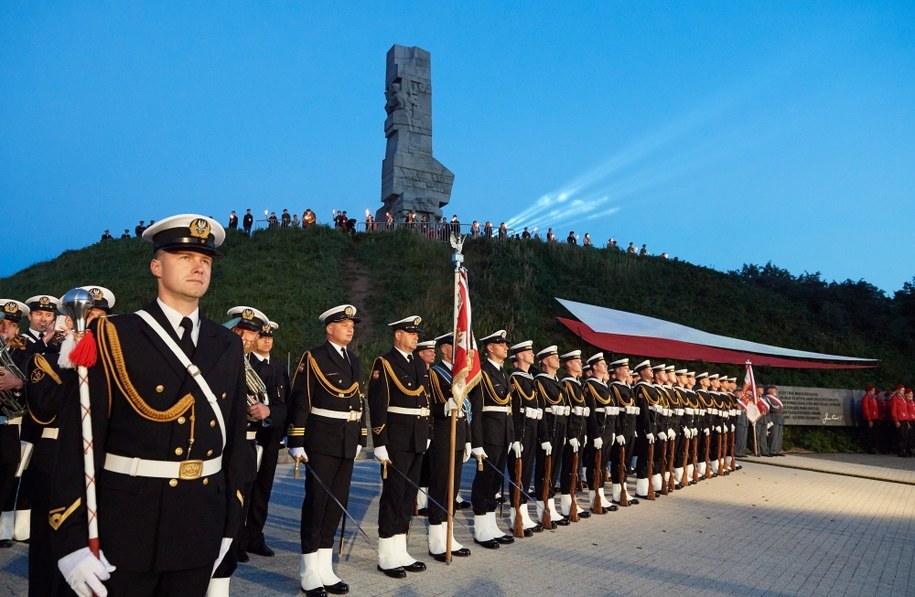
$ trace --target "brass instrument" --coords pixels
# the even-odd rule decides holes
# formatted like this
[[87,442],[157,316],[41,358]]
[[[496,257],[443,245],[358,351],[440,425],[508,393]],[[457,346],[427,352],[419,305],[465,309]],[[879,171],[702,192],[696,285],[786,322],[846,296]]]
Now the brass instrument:
[[[27,409],[25,403],[24,394],[8,390],[4,390],[0,392],[0,414],[10,419],[20,417],[25,414]],[[24,382],[26,381],[26,375],[16,366],[6,345],[7,340],[6,336],[0,336],[0,375],[5,375],[7,371]]]
[[[265,384],[258,374],[253,370],[246,355],[243,359],[245,366],[245,377],[248,390],[247,395],[247,403],[249,407],[259,403],[269,406],[269,398],[267,394],[267,389]],[[248,414],[247,419],[250,423],[258,420]]]

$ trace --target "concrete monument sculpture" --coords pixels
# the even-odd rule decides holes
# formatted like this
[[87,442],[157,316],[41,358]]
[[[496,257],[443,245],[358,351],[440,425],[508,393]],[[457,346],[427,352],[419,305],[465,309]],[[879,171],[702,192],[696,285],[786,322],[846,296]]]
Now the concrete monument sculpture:
[[382,164],[382,207],[376,213],[376,221],[384,222],[389,212],[396,222],[402,222],[407,212],[438,218],[442,216],[442,207],[449,203],[454,174],[432,156],[432,109],[431,62],[429,52],[417,47],[393,45],[387,54],[385,108],[387,115],[384,126],[387,141],[385,157]]

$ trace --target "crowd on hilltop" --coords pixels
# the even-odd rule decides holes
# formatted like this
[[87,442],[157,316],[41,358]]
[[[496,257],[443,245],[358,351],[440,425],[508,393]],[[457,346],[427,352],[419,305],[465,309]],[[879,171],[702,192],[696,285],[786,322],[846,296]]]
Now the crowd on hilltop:
[[870,453],[880,452],[886,454],[895,452],[900,457],[915,457],[915,399],[913,399],[913,389],[899,384],[893,388],[880,392],[872,385],[867,386],[866,392],[861,401],[861,412],[865,427],[867,447]]
[[[401,221],[396,221],[392,214],[387,213],[384,221],[377,221],[367,209],[361,228],[357,219],[349,216],[347,210],[333,210],[332,227],[353,235],[358,231],[371,232],[404,228],[424,235],[431,239],[448,242],[451,237],[464,234],[472,238],[492,238],[502,240],[534,240],[557,244],[559,240],[552,227],[548,228],[544,239],[536,226],[532,230],[526,225],[520,233],[502,221],[496,228],[490,220],[482,224],[476,219],[468,226],[461,223],[455,213],[450,220],[444,216],[437,220],[428,214],[417,214],[411,210],[406,213]],[[279,216],[275,211],[265,212],[266,229],[285,228],[307,228],[318,223],[317,214],[309,208],[301,216],[284,208]],[[240,220],[235,210],[230,212],[227,228],[231,230],[241,229],[244,233],[250,235],[254,229],[255,219],[249,207]],[[624,250],[614,238],[609,238],[605,247],[622,251],[635,256],[649,256],[647,245],[643,243],[638,249],[633,241]],[[566,245],[595,247],[589,232],[582,237],[571,230],[565,238]],[[142,219],[134,229],[134,236],[141,237],[145,229],[154,224],[154,220],[150,220],[148,227]],[[107,228],[101,237],[102,241],[115,239]],[[126,228],[120,239],[131,238],[130,230]],[[657,255],[664,260],[670,258],[667,252]]]

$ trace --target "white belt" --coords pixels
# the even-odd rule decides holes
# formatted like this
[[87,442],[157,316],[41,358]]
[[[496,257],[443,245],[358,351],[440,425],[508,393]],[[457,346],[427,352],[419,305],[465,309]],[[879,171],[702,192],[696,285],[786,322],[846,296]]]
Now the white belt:
[[577,406],[572,408],[573,411],[576,416],[587,416],[586,412],[585,411],[587,407],[579,407]]
[[43,428],[41,436],[44,439],[57,439],[58,435],[59,429],[55,427],[47,427]]
[[708,409],[708,412],[713,415],[717,415],[718,414],[718,410],[714,408],[710,409]]
[[677,416],[683,416],[685,413],[685,409],[681,408],[674,409]]
[[701,416],[705,416],[707,413],[708,412],[704,409],[699,409],[697,413],[698,414]]
[[424,407],[420,408],[409,408],[405,407],[389,406],[386,412],[391,413],[413,416],[426,417],[430,415],[430,409]]
[[256,438],[257,431],[256,430],[254,431],[246,431],[246,440],[251,441],[255,440]]
[[598,407],[597,407],[593,410],[595,410],[595,413],[608,413],[609,409],[610,408]]
[[696,413],[695,409],[691,408],[685,408],[685,413],[688,415],[695,415]]
[[183,480],[191,480],[216,474],[221,470],[222,456],[208,460],[162,461],[133,458],[107,453],[103,468],[109,471],[137,477],[160,478],[175,478]]
[[662,415],[667,417],[671,416],[671,409],[665,408],[663,408],[662,411]]
[[[348,410],[350,411],[339,411],[321,408],[312,408],[310,412],[312,414],[324,417],[349,421],[359,421],[362,416],[362,411]],[[393,409],[398,407],[389,407],[389,412],[392,412]]]
[[525,407],[525,416],[531,419],[538,420],[542,418],[543,414],[543,409],[535,408]]
[[21,416],[13,418],[9,418],[4,416],[0,416],[0,425],[21,425],[22,421],[22,417]]
[[511,408],[507,406],[484,406],[481,411],[485,413],[490,412],[509,413]]
[[551,413],[557,416],[566,416],[567,414],[566,409],[570,407],[562,406],[551,406],[546,408],[546,411]]

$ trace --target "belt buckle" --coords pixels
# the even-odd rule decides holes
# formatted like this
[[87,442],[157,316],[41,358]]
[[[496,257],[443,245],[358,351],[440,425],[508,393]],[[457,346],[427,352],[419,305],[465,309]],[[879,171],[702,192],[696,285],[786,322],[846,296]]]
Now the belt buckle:
[[203,470],[203,460],[198,459],[194,460],[186,460],[181,462],[179,466],[179,479],[184,480],[195,480],[201,477]]
[[351,422],[357,422],[360,420],[361,416],[361,411],[349,411],[348,417],[348,421]]

